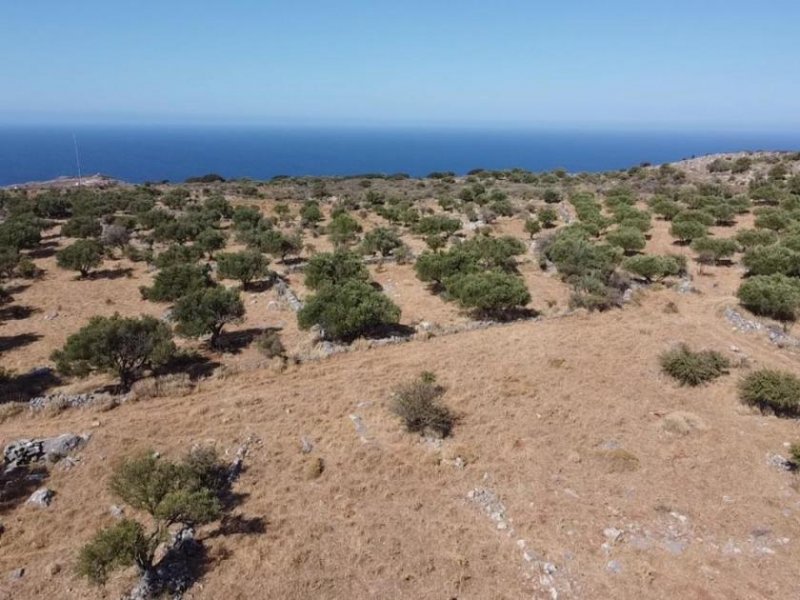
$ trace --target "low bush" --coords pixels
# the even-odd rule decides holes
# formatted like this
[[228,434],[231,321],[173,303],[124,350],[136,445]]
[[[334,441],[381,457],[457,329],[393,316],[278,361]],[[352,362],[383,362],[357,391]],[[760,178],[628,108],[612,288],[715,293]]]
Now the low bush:
[[454,416],[448,408],[439,402],[446,389],[437,384],[435,374],[426,372],[412,382],[400,386],[395,390],[391,403],[391,411],[401,418],[408,432],[424,434],[429,433],[443,438],[451,434],[455,420]]
[[304,270],[305,282],[306,287],[312,290],[317,290],[328,285],[337,285],[349,280],[353,280],[365,282],[369,280],[369,272],[362,262],[360,257],[355,253],[344,249],[339,249],[332,253],[317,253],[310,258]]
[[178,264],[158,271],[152,287],[141,287],[140,291],[144,299],[156,302],[172,302],[194,292],[215,286],[209,275],[209,270],[207,266],[200,266],[192,264]]
[[763,411],[772,412],[778,416],[795,417],[800,416],[800,378],[789,372],[767,369],[762,369],[749,374],[740,381],[739,388],[739,397],[744,404],[756,407]]
[[489,270],[455,276],[445,280],[445,288],[449,296],[457,300],[463,308],[474,310],[479,316],[494,318],[503,317],[516,310],[524,307],[532,299],[523,279],[507,273]]
[[286,357],[286,350],[280,338],[279,332],[273,329],[270,329],[259,335],[255,340],[255,345],[261,354],[268,358],[282,357]]
[[659,281],[669,276],[677,276],[683,274],[686,268],[686,261],[684,256],[668,255],[663,256],[655,255],[640,255],[625,259],[622,264],[623,269],[633,274],[643,278],[649,282],[655,281]]
[[88,276],[90,270],[100,265],[103,261],[104,249],[101,243],[95,239],[80,239],[57,253],[57,265],[62,268],[80,272],[80,277],[84,278]]
[[667,374],[679,381],[681,385],[696,386],[713,380],[728,372],[730,361],[721,353],[711,350],[693,351],[687,346],[683,344],[660,355],[661,368]]
[[737,295],[742,305],[755,314],[772,318],[785,322],[795,321],[800,310],[800,280],[780,274],[755,276],[744,281],[737,290]]
[[737,244],[733,239],[725,238],[719,238],[704,237],[693,240],[691,247],[697,254],[697,261],[703,264],[717,264],[724,260],[729,259],[737,250]]

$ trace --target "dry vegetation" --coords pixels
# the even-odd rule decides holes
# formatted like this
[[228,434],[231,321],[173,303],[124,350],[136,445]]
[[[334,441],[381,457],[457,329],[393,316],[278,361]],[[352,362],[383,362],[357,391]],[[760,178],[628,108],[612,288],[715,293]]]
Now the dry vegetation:
[[[766,153],[698,158],[671,165],[600,174],[474,172],[468,176],[313,178],[130,186],[115,184],[79,189],[40,187],[1,191],[0,256],[0,442],[90,432],[89,442],[68,459],[5,473],[0,491],[0,598],[115,598],[133,589],[137,566],[110,571],[104,586],[89,583],[84,548],[98,531],[121,521],[116,504],[147,531],[172,532],[182,523],[121,502],[109,485],[123,461],[154,449],[168,465],[197,448],[214,448],[227,463],[242,444],[250,444],[243,471],[228,495],[196,520],[198,548],[186,598],[690,598],[717,599],[792,598],[796,593],[800,535],[800,482],[794,472],[800,438],[800,364],[793,322],[800,313],[800,155]],[[114,352],[131,338],[143,360],[122,367]],[[66,341],[99,315],[92,345]],[[24,502],[41,485],[56,493],[47,508]],[[125,339],[121,320],[144,317],[134,335]],[[157,343],[147,347],[143,331],[157,332]],[[180,493],[204,490],[196,481]],[[100,330],[115,334],[99,344]]]

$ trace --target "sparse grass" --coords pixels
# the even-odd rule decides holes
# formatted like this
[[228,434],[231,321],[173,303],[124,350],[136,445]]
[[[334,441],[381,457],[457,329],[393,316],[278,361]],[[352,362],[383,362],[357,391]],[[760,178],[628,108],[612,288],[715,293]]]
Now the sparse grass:
[[390,409],[403,420],[408,431],[418,433],[429,433],[442,437],[447,437],[451,432],[455,421],[455,417],[448,408],[439,402],[440,397],[444,394],[445,389],[436,383],[436,378],[434,374],[429,372],[423,372],[419,378],[409,383],[401,385],[395,392]]
[[778,416],[787,417],[795,417],[800,416],[800,378],[789,372],[767,369],[761,369],[750,374],[741,380],[739,387],[739,397],[744,404],[758,408],[763,412],[771,412]]
[[731,362],[719,352],[711,350],[693,351],[684,343],[677,347],[664,353],[660,357],[661,368],[667,374],[679,381],[681,385],[696,386],[709,382],[727,373]]

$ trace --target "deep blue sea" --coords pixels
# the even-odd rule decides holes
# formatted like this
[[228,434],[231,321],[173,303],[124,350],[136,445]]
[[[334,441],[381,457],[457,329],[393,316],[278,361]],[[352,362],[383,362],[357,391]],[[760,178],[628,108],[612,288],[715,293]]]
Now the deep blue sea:
[[175,182],[214,171],[227,178],[248,177],[262,180],[277,175],[343,175],[404,172],[419,177],[434,171],[453,171],[460,174],[477,167],[494,169],[520,167],[536,172],[562,167],[571,171],[599,171],[625,168],[645,162],[662,163],[709,153],[745,150],[800,150],[800,133],[629,132],[504,130],[402,129],[251,127],[84,126],[78,127],[0,127],[0,185],[50,179],[64,175],[75,175],[77,170],[73,140],[73,133],[77,140],[83,174],[101,173],[132,182],[169,180]]

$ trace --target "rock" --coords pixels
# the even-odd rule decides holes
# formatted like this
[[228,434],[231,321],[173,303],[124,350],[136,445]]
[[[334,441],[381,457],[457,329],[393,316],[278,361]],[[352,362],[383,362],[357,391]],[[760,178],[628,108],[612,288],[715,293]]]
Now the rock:
[[787,471],[791,471],[793,468],[793,463],[781,455],[768,453],[767,452],[766,461],[768,465],[781,470]]
[[121,507],[117,505],[112,505],[109,510],[110,514],[114,517],[120,519],[124,517],[124,509]]
[[48,507],[51,503],[55,493],[51,490],[45,487],[37,489],[27,500],[27,503],[43,508]]
[[678,285],[677,284],[676,290],[680,293],[684,294],[689,293],[700,293],[697,289],[692,286],[691,280],[687,279],[682,279]]
[[623,532],[622,530],[615,528],[612,527],[604,529],[603,533],[605,537],[608,541],[612,543],[616,542],[622,538]]
[[665,432],[682,435],[687,435],[695,431],[706,431],[708,427],[701,417],[693,413],[686,411],[675,411],[664,416],[661,422],[661,427]]
[[6,472],[15,468],[45,459],[55,461],[65,458],[68,454],[82,447],[90,439],[90,435],[63,434],[54,438],[32,439],[22,439],[9,443],[4,450],[4,459]]
[[620,562],[616,560],[612,560],[607,563],[606,568],[607,571],[614,574],[619,574],[622,570],[622,566]]
[[17,568],[10,573],[9,578],[13,580],[18,580],[22,578],[25,574],[25,569],[23,568]]
[[313,450],[314,446],[312,441],[308,438],[304,436],[301,439],[301,452],[304,454],[308,454]]
[[47,571],[50,576],[54,576],[61,572],[62,568],[61,564],[56,562],[49,565],[48,566]]

